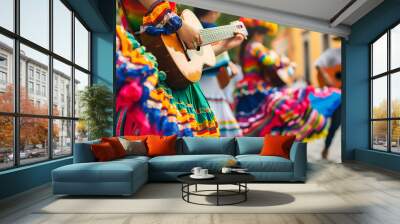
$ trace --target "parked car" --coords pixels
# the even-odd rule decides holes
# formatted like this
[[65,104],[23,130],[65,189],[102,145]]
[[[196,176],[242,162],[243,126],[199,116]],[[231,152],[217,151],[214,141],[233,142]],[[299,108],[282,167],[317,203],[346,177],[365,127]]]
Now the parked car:
[[7,155],[8,162],[9,161],[13,161],[14,158],[13,153],[11,153]]

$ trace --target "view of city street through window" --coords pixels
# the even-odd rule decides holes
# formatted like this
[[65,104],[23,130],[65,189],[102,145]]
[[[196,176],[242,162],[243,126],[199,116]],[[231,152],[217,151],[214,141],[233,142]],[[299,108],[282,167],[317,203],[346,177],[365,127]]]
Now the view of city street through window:
[[[72,155],[74,141],[82,141],[87,139],[87,131],[84,122],[79,121],[80,113],[80,92],[90,85],[90,33],[86,27],[70,8],[60,0],[19,0],[19,24],[14,24],[15,10],[14,0],[2,0],[2,6],[0,10],[0,164],[0,170]],[[49,15],[53,15],[51,19]]]

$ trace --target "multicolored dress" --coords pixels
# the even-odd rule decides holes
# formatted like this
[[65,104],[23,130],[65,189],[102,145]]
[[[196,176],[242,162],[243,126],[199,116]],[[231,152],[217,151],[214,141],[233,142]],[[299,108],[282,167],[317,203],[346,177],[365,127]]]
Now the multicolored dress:
[[250,42],[246,44],[243,60],[243,66],[244,78],[238,82],[234,95],[236,99],[236,117],[242,130],[244,135],[263,136],[267,134],[296,135],[296,139],[302,141],[307,141],[312,139],[326,136],[330,125],[329,118],[340,104],[340,99],[341,93],[339,89],[331,88],[316,89],[310,86],[303,88],[293,89],[289,87],[273,87],[265,80],[262,67],[264,67],[268,70],[274,70],[282,68],[282,64],[278,55],[273,51],[268,49],[262,44],[258,42]]
[[129,27],[130,31],[136,31],[140,23],[139,21],[145,13],[145,9],[139,2],[130,0],[124,0],[119,3],[123,4],[123,8],[119,8],[122,26],[116,26],[117,39],[116,66],[117,96],[116,99],[116,111],[117,115],[116,132],[117,135],[143,135],[147,134],[189,136],[219,136],[219,129],[215,116],[210,107],[198,83],[193,83],[183,90],[174,90],[166,84],[165,79],[168,74],[158,70],[157,61],[155,57],[145,49],[125,27]]
[[[218,123],[221,136],[228,136],[230,137],[241,136],[242,134],[241,130],[233,113],[231,109],[223,91],[220,87],[217,77],[219,72],[222,67],[227,67],[230,60],[229,56],[226,52],[217,57],[217,62],[215,66],[204,69],[199,83],[207,100],[208,100],[210,106],[214,113]],[[207,23],[202,23],[204,28],[208,28],[215,27],[215,24]]]

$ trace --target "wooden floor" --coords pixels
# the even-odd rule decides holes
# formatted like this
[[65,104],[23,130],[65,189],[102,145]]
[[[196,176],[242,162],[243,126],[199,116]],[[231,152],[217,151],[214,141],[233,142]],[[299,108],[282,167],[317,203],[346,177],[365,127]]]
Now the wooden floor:
[[225,223],[229,224],[278,223],[302,223],[306,224],[321,223],[359,223],[400,224],[400,175],[354,163],[342,164],[313,161],[310,166],[308,182],[316,183],[335,193],[348,202],[355,201],[368,205],[363,208],[361,213],[353,214],[235,214],[131,214],[38,214],[33,212],[39,207],[54,200],[49,187],[45,186],[4,201],[0,202],[0,223],[25,223],[30,224],[71,223],[78,223],[130,224],[159,224],[216,224]]

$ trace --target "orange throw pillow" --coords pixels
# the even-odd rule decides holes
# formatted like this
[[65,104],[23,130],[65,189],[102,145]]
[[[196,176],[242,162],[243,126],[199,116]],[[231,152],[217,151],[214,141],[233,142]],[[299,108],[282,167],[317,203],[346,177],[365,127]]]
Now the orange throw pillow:
[[145,142],[148,136],[149,135],[142,135],[138,136],[120,136],[126,139],[131,141],[135,141],[139,140],[143,142]]
[[100,162],[113,160],[117,158],[117,157],[113,148],[111,144],[107,142],[103,142],[98,144],[93,144],[91,145],[91,149],[96,159],[96,160]]
[[176,153],[176,141],[177,137],[176,135],[170,136],[162,136],[150,135],[149,137],[148,135],[146,142],[147,142],[148,152],[148,156],[155,157],[155,156],[170,155],[175,155]]
[[112,147],[114,151],[117,158],[125,157],[126,155],[126,151],[123,146],[120,142],[118,137],[105,137],[100,140],[103,142],[108,142]]
[[265,134],[263,147],[260,153],[260,155],[265,156],[278,156],[290,159],[290,150],[292,145],[296,138],[296,136],[278,136],[266,135]]

